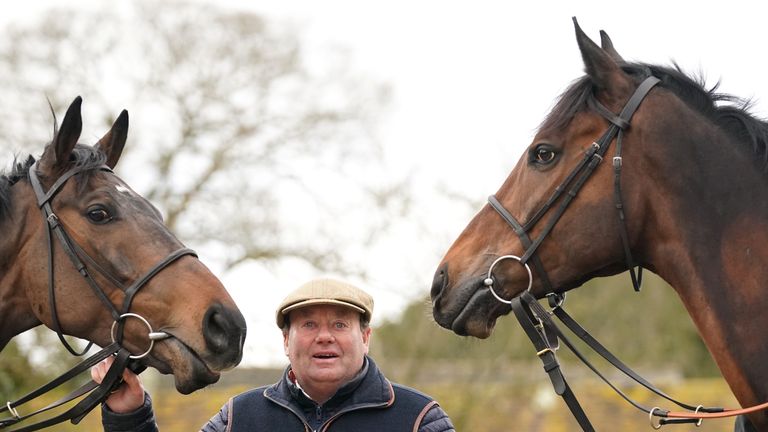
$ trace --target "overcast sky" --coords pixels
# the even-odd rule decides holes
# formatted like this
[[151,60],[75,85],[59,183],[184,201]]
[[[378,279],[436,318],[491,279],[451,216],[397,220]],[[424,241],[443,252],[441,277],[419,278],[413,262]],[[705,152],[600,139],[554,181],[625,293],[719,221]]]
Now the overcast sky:
[[[768,26],[758,2],[700,2],[646,1],[641,3],[573,1],[548,2],[391,0],[386,2],[334,0],[292,0],[248,1],[216,0],[213,4],[261,13],[268,18],[288,22],[300,31],[307,53],[315,60],[329,48],[348,50],[353,68],[392,86],[394,101],[378,130],[388,157],[404,169],[415,170],[416,216],[442,227],[432,243],[423,245],[392,244],[392,250],[371,257],[371,263],[387,262],[365,285],[378,301],[375,322],[395,315],[410,301],[427,295],[433,272],[442,254],[472,216],[463,206],[429,205],[436,184],[446,185],[455,191],[480,200],[495,192],[531,140],[535,128],[563,89],[583,72],[570,17],[576,16],[585,32],[598,42],[600,28],[607,31],[624,59],[666,64],[676,61],[685,71],[705,76],[710,84],[721,81],[721,91],[756,99],[754,113],[768,118]],[[261,292],[257,301],[243,282],[258,279],[265,285],[293,287],[312,275],[310,270],[269,272],[256,268],[243,268],[239,273],[227,276],[225,281],[248,318],[249,330],[245,362],[251,365],[284,364],[280,335],[273,323],[274,308],[286,291]],[[29,0],[0,5],[0,23],[33,16],[55,1]]]

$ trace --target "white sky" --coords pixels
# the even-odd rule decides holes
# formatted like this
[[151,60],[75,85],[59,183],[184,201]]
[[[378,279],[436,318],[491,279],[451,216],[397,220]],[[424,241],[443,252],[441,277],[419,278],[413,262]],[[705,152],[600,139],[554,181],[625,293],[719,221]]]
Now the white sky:
[[[666,64],[674,60],[687,72],[703,73],[710,85],[721,80],[721,90],[742,97],[757,97],[756,114],[768,119],[768,24],[759,2],[655,1],[635,2],[559,1],[549,2],[398,0],[375,2],[344,0],[289,0],[251,1],[215,0],[214,4],[254,11],[272,19],[292,22],[302,33],[307,54],[317,56],[330,47],[344,47],[350,54],[354,69],[393,86],[394,102],[379,129],[388,157],[406,169],[416,170],[417,217],[442,228],[431,244],[393,244],[393,250],[371,257],[371,262],[387,262],[364,286],[378,301],[373,325],[395,315],[410,301],[428,294],[432,273],[447,248],[471,217],[461,205],[433,207],[428,200],[435,184],[443,184],[470,197],[481,199],[496,191],[529,142],[536,127],[561,91],[583,72],[570,17],[576,16],[585,32],[598,42],[600,29],[606,30],[624,59]],[[265,290],[255,296],[249,285],[293,287],[314,275],[310,269],[278,268],[271,272],[257,268],[245,268],[224,278],[247,318],[249,326],[245,363],[249,365],[283,364],[281,337],[273,322],[273,310],[286,291]],[[0,23],[32,16],[55,1],[0,2]],[[421,288],[412,292],[414,277]]]

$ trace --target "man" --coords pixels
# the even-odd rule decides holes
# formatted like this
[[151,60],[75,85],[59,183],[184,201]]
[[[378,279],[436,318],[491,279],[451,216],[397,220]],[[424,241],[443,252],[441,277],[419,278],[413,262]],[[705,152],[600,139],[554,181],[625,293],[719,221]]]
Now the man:
[[[365,292],[347,283],[331,279],[315,279],[301,286],[286,297],[277,309],[276,321],[283,334],[285,352],[290,362],[279,383],[250,390],[234,397],[201,429],[206,432],[223,431],[308,431],[387,432],[408,431],[431,432],[456,432],[448,416],[432,398],[410,388],[389,382],[368,355],[371,332],[369,325],[373,309],[373,298]],[[127,371],[126,383],[107,399],[102,414],[105,431],[156,431],[150,398],[135,375]],[[93,379],[100,381],[108,368],[108,362],[92,368]]]

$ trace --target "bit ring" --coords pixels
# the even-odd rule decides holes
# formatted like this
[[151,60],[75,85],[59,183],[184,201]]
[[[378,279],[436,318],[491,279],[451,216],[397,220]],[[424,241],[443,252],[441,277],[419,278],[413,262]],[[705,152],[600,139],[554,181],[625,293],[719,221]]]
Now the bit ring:
[[118,320],[114,321],[111,328],[110,335],[113,343],[116,342],[115,337],[115,327],[118,322],[123,319],[130,317],[137,318],[147,326],[150,343],[149,347],[143,354],[137,355],[130,355],[129,358],[132,359],[140,359],[146,357],[152,350],[156,339],[160,339],[156,337],[157,332],[154,332],[149,322],[143,317],[137,314],[133,313],[125,313],[119,316]]
[[521,261],[521,258],[515,255],[505,255],[497,258],[490,266],[486,278],[483,282],[485,286],[489,287],[491,293],[499,302],[507,304],[511,304],[513,300],[507,300],[502,298],[494,291],[493,286],[494,280],[492,276],[492,271],[495,266],[500,262],[506,259],[513,259],[517,261],[524,266],[527,272],[529,281],[528,282],[528,286],[526,290],[530,292],[532,285],[533,279],[531,270],[528,264]]

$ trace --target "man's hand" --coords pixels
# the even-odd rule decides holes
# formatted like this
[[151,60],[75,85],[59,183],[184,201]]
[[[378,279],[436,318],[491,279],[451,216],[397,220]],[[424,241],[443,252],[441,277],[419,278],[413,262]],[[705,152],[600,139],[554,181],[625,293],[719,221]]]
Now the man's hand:
[[[139,377],[130,370],[126,368],[123,373],[123,382],[105,401],[108,407],[115,413],[128,413],[136,410],[142,406],[144,402],[144,389]],[[91,375],[93,380],[100,384],[115,359],[112,356],[108,358],[91,368]]]

